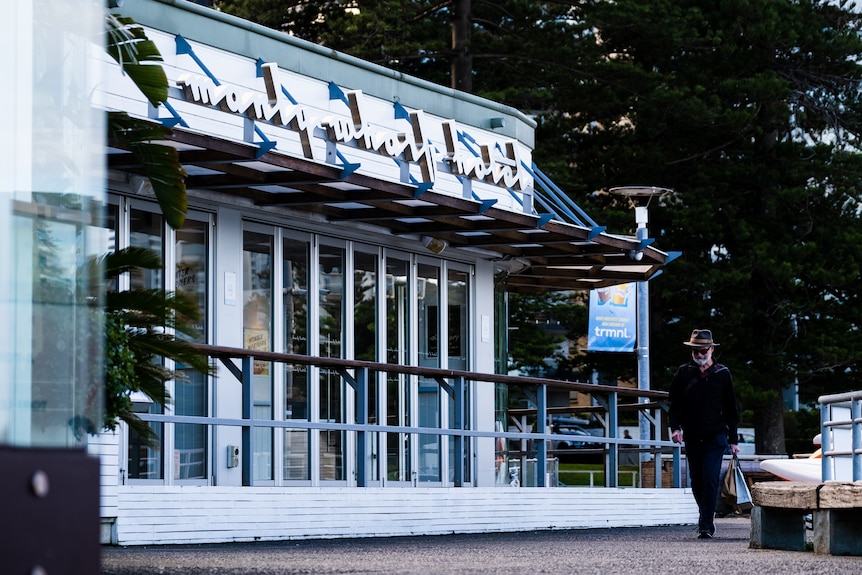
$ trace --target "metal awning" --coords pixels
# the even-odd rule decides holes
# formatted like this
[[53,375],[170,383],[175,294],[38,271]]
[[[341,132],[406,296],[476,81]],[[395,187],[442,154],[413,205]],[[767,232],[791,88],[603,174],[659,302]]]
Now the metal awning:
[[[330,222],[370,225],[397,236],[415,237],[419,241],[433,239],[442,245],[472,251],[493,262],[504,275],[508,291],[527,292],[590,289],[633,281],[645,281],[659,273],[663,265],[675,257],[631,236],[612,235],[594,222],[534,166],[530,166],[536,182],[533,207],[522,212],[498,208],[491,202],[438,193],[432,188],[383,180],[347,170],[343,165],[327,164],[276,152],[263,152],[258,145],[216,137],[175,126],[167,142],[178,150],[181,163],[187,174],[187,189],[245,198],[257,206],[312,212]],[[130,152],[122,150],[117,142],[109,142],[108,167],[112,171],[144,175],[140,165]]]

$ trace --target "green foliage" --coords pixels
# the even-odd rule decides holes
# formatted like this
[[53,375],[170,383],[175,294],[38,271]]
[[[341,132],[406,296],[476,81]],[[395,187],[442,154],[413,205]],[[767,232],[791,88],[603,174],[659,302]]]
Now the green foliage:
[[[218,9],[377,64],[442,85],[453,85],[450,76],[455,51],[452,46],[452,20],[458,1],[355,0],[348,5],[330,0],[314,1],[252,0],[217,0],[215,4]],[[568,81],[579,74],[576,64],[580,32],[576,17],[576,7],[566,3],[545,3],[521,0],[510,0],[505,2],[472,2],[471,29],[467,51],[473,63],[472,78],[475,93],[530,111],[554,108],[554,86]]]
[[797,411],[789,411],[785,413],[784,420],[786,439],[786,445],[788,454],[805,454],[814,452],[817,448],[812,441],[815,436],[820,433],[820,414],[819,409],[806,408],[802,408]]
[[[182,228],[187,210],[187,197],[185,185],[185,173],[180,163],[177,150],[171,146],[154,142],[165,139],[171,133],[169,129],[142,119],[133,118],[122,112],[108,112],[108,129],[110,137],[132,152],[141,164],[145,175],[149,180],[166,221],[175,229]],[[162,58],[155,44],[148,39],[143,29],[131,19],[106,13],[106,51],[120,66],[123,73],[128,75],[153,106],[160,106],[168,98],[168,84],[166,74],[160,64]]]
[[[103,426],[107,429],[115,430],[117,420],[122,420],[145,441],[155,439],[152,429],[135,414],[130,394],[140,391],[164,408],[171,400],[164,387],[167,381],[180,377],[179,373],[164,366],[163,359],[171,359],[175,364],[192,368],[204,374],[214,373],[207,357],[194,349],[189,342],[178,335],[193,339],[200,335],[194,326],[202,314],[193,300],[181,292],[171,294],[158,290],[135,289],[121,292],[110,291],[106,294],[104,306],[98,305],[96,297],[90,300],[104,316],[105,334],[105,408]],[[91,283],[97,289],[106,285],[114,285],[121,274],[140,269],[161,269],[161,261],[157,254],[148,249],[131,247],[95,259],[90,263],[91,275],[102,273],[105,280]]]
[[186,174],[181,165],[177,150],[172,146],[154,143],[170,134],[170,129],[131,117],[122,112],[111,112],[108,116],[108,125],[111,136],[119,141],[134,154],[142,166],[166,220],[171,227],[178,229],[182,227],[187,210],[187,198],[184,178]]
[[552,293],[538,295],[510,294],[508,303],[509,323],[509,370],[518,370],[531,376],[547,376],[553,362],[558,365],[565,364],[568,359],[561,351],[560,346],[566,339],[566,318],[570,317],[572,309],[565,295]]
[[[126,330],[119,317],[114,314],[103,314],[105,341],[105,385],[106,407],[103,419],[103,425],[105,429],[114,430],[119,420],[129,421],[131,418],[124,415],[133,413],[133,408],[130,392],[140,390],[136,380],[135,372],[137,361],[130,340],[132,333]],[[149,427],[142,423],[143,427]]]
[[168,86],[166,74],[158,63],[163,61],[155,43],[148,39],[142,28],[129,18],[107,13],[105,23],[107,41],[106,50],[111,57],[120,64],[121,68],[144,94],[153,106],[158,106],[168,98]]

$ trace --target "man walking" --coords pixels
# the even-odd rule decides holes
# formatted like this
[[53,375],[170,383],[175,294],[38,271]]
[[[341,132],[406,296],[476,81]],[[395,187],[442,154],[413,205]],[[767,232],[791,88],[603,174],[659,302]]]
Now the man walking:
[[672,380],[669,396],[669,419],[672,432],[671,440],[676,443],[684,443],[691,487],[699,509],[698,538],[711,539],[715,533],[714,518],[719,491],[722,459],[729,446],[731,454],[738,454],[738,411],[730,369],[714,360],[713,353],[718,344],[713,341],[712,331],[705,329],[697,329],[692,332],[689,341],[682,344],[691,348],[691,360],[679,367]]

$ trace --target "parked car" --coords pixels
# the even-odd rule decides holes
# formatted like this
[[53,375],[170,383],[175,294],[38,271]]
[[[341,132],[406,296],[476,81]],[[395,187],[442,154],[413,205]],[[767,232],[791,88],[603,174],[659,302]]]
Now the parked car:
[[755,455],[755,437],[753,432],[745,429],[740,429],[738,432],[738,439],[739,455]]
[[564,439],[560,439],[554,442],[553,449],[557,450],[587,448],[598,446],[599,445],[578,438],[597,436],[601,435],[600,430],[591,430],[575,423],[568,422],[564,421],[554,421],[552,424],[552,433],[557,434],[571,436]]

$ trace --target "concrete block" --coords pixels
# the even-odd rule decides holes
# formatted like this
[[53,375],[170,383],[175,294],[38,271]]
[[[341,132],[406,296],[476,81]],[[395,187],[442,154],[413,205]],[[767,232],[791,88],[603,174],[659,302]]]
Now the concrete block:
[[813,543],[815,553],[829,555],[862,555],[862,508],[855,509],[823,509],[813,512],[813,530],[814,534]]
[[806,547],[804,512],[798,509],[785,509],[774,507],[765,507],[756,505],[752,508],[751,518],[750,548],[776,549],[798,551],[804,551]]
[[862,510],[862,483],[826,482],[820,488],[818,506],[821,509],[845,509],[856,508]]
[[753,503],[762,507],[779,508],[787,508],[807,510],[812,510],[818,508],[818,487],[822,484],[814,482],[800,482],[782,481],[780,482],[765,482],[755,483],[751,489]]

